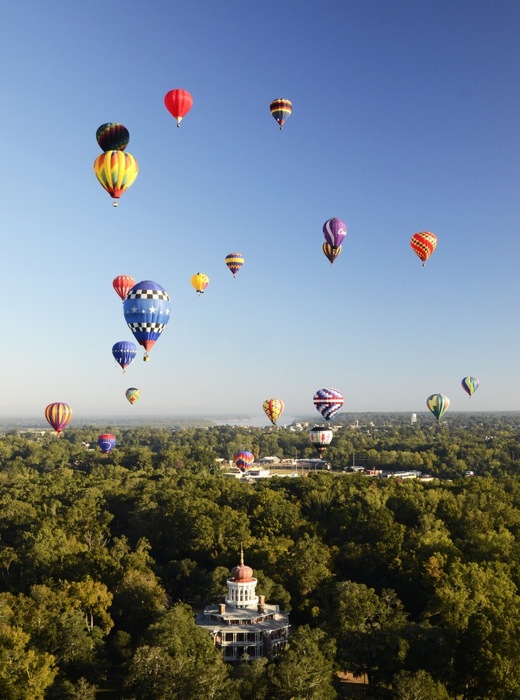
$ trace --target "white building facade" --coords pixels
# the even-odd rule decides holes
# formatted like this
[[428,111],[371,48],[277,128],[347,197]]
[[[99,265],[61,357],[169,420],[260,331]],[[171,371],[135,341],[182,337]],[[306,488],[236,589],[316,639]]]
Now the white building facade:
[[253,577],[253,570],[244,563],[243,552],[241,551],[240,564],[233,568],[227,581],[228,590],[224,603],[206,607],[197,617],[196,621],[198,625],[208,630],[212,637],[215,645],[222,650],[224,660],[230,662],[238,661],[245,657],[250,660],[267,657],[271,659],[285,647],[289,632],[289,614],[279,610],[279,605],[266,605],[264,596],[256,596],[257,579]]

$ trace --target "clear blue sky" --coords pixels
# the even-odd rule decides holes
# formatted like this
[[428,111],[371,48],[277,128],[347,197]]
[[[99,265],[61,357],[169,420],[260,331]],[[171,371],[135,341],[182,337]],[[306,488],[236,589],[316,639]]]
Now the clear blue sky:
[[[515,410],[520,408],[519,346],[520,96],[520,4],[514,0],[303,0],[247,2],[205,0],[114,3],[10,0],[4,8],[0,30],[0,52],[3,68],[0,107],[0,218],[3,274],[1,415],[40,416],[48,402],[68,401],[78,419],[91,414],[259,414],[264,398],[283,398],[287,414],[313,413],[312,396],[321,387],[335,387],[345,395],[344,411],[423,411],[428,394],[440,392],[451,398],[451,410]],[[145,365],[139,357],[123,375],[110,354],[115,341],[132,339],[111,281],[119,274],[157,281],[171,294],[172,318]],[[100,151],[94,135],[99,124],[110,121],[122,122],[131,133],[128,149],[137,159],[141,172],[116,209],[96,179],[91,165]],[[321,251],[323,222],[336,215],[349,226],[342,253],[332,268]],[[163,105],[164,93],[178,87],[191,91],[195,103],[179,130]],[[424,268],[409,246],[410,235],[424,229],[439,236],[437,249]],[[282,133],[268,111],[272,98],[292,99],[293,112]],[[224,264],[225,255],[240,250],[247,262],[234,280]],[[200,299],[189,283],[191,275],[200,271],[210,276],[210,285]],[[466,374],[478,376],[482,385],[470,401],[459,385]],[[132,408],[123,395],[129,385],[141,388],[141,399]]]

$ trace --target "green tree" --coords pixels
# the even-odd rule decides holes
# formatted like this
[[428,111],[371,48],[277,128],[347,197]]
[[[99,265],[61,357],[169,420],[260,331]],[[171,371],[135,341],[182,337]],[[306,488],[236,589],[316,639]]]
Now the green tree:
[[57,672],[54,657],[47,653],[37,651],[29,647],[30,636],[19,628],[0,623],[0,697],[4,700],[43,700],[46,690],[52,683]]
[[395,678],[393,683],[395,700],[451,700],[447,690],[443,684],[435,680],[425,671],[420,670],[414,673],[403,671],[399,672]]
[[333,684],[333,661],[335,653],[335,645],[322,630],[313,629],[305,625],[298,628],[296,632],[291,636],[287,647],[269,668],[269,676],[275,690],[273,696],[282,700],[332,700],[337,697]]
[[[132,661],[130,674],[126,684],[129,691],[136,692],[138,698],[155,698],[173,700],[199,700],[203,698],[210,700],[227,697],[231,690],[229,671],[219,652],[215,648],[208,633],[196,625],[191,608],[183,604],[177,604],[162,616],[162,618],[149,629],[149,643],[138,648]],[[148,693],[147,687],[154,687],[155,696]]]

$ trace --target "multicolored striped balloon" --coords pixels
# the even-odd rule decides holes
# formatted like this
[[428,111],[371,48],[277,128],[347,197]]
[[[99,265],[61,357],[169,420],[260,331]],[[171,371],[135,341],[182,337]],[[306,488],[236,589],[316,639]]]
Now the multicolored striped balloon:
[[480,383],[478,378],[470,376],[462,378],[461,384],[464,391],[468,394],[470,398],[473,394],[478,388]]
[[123,151],[126,147],[128,145],[130,136],[128,130],[121,123],[104,123],[96,130],[96,139],[102,151],[117,150]]
[[336,247],[331,246],[328,242],[324,242],[322,246],[323,253],[328,259],[332,266],[335,260],[340,254],[342,250],[342,246]]
[[[135,159],[130,153],[117,150],[110,150],[99,155],[94,162],[94,171],[98,180],[103,187],[114,200],[119,199],[124,192],[132,185],[138,174],[138,165]],[[114,206],[117,206],[117,202],[114,202]]]
[[68,404],[60,402],[56,402],[48,405],[45,409],[44,414],[46,419],[58,435],[63,430],[72,418],[72,410]]
[[271,102],[270,107],[271,114],[276,121],[279,125],[281,130],[284,124],[291,114],[292,112],[292,102],[289,100],[281,98],[277,98]]
[[342,406],[344,402],[344,397],[340,392],[332,388],[325,388],[317,391],[313,398],[314,404],[316,408],[326,420],[332,419]]
[[434,251],[437,245],[437,237],[432,232],[417,232],[411,237],[410,244],[415,253],[422,261],[424,266],[426,261]]
[[435,394],[428,397],[426,403],[428,408],[439,421],[448,409],[450,404],[450,400],[447,396],[440,394]]
[[226,256],[225,261],[228,268],[232,273],[235,278],[236,273],[240,270],[244,263],[244,258],[241,253],[235,252],[237,253],[231,253]]
[[234,454],[233,460],[236,466],[241,472],[245,472],[249,470],[252,466],[254,462],[254,456],[252,452],[246,451],[239,451]]

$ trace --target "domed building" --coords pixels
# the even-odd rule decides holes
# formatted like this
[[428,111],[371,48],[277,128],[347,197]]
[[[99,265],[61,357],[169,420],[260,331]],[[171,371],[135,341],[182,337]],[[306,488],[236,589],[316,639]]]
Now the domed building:
[[289,614],[279,610],[279,605],[266,605],[264,596],[256,596],[257,579],[253,575],[252,568],[244,564],[243,552],[241,548],[240,563],[231,570],[227,583],[228,591],[223,603],[206,607],[203,612],[197,615],[196,623],[210,632],[216,646],[222,650],[224,660],[229,662],[238,661],[246,654],[250,661],[263,657],[272,658],[284,648],[289,634]]

